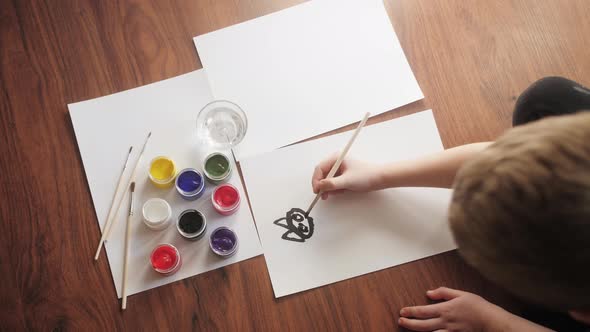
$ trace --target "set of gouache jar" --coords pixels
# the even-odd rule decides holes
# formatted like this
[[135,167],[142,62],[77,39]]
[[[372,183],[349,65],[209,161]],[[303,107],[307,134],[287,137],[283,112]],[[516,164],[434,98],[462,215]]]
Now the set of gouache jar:
[[[158,156],[151,161],[148,174],[151,182],[158,188],[169,188],[173,186],[181,197],[186,200],[193,201],[201,197],[205,191],[206,181],[216,186],[211,195],[211,200],[213,207],[219,214],[227,216],[236,212],[239,208],[241,199],[238,189],[234,186],[226,182],[232,177],[232,164],[226,155],[216,152],[207,156],[203,165],[203,173],[194,168],[186,168],[178,171],[173,159],[163,156]],[[153,198],[146,201],[143,206],[142,211],[144,222],[150,229],[158,231],[163,230],[172,224],[172,209],[169,203],[160,198]],[[206,232],[207,222],[205,215],[196,209],[187,209],[181,213],[176,220],[176,229],[183,238],[192,241],[200,240]],[[152,266],[155,271],[164,275],[170,275],[179,270],[182,263],[180,252],[171,244],[161,244],[156,247],[152,253],[150,259]],[[224,258],[233,255],[238,249],[238,237],[232,229],[225,227],[219,227],[212,232],[209,238],[210,249],[217,255]]]
[[[152,267],[155,271],[163,275],[169,275],[173,274],[179,270],[182,264],[182,260],[180,252],[176,247],[167,243],[158,245],[151,253],[150,260]],[[224,258],[232,256],[238,250],[238,239],[236,233],[228,227],[220,227],[215,229],[210,236],[209,244],[212,251],[219,256]]]
[[232,172],[232,165],[228,157],[222,153],[216,152],[207,156],[203,165],[203,173],[194,168],[186,168],[178,171],[176,166],[172,159],[164,156],[158,156],[151,161],[149,171],[149,179],[157,188],[167,188],[174,185],[179,195],[186,200],[195,200],[201,197],[205,191],[205,183],[208,182],[219,186],[214,191],[212,197],[213,205],[216,211],[223,215],[228,215],[233,213],[238,209],[240,201],[239,192],[232,186],[228,184],[222,184],[231,178]]
[[205,191],[206,181],[218,186],[213,193],[212,199],[213,205],[216,211],[223,215],[229,215],[235,212],[239,206],[240,200],[238,191],[232,186],[228,184],[222,184],[229,180],[232,174],[232,165],[228,157],[221,153],[217,152],[211,154],[206,157],[203,167],[203,173],[194,168],[185,168],[178,172],[175,164],[170,158],[163,156],[158,156],[151,161],[149,171],[149,179],[157,188],[167,188],[175,185],[176,190],[183,199],[188,200],[195,200],[201,197]]

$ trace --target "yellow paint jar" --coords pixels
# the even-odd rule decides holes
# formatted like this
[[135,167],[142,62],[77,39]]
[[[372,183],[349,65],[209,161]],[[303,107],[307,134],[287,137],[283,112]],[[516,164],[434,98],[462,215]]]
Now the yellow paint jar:
[[158,156],[153,159],[150,164],[149,173],[149,177],[152,183],[157,187],[162,188],[166,188],[171,187],[174,183],[176,175],[176,168],[174,162],[170,158],[163,156]]

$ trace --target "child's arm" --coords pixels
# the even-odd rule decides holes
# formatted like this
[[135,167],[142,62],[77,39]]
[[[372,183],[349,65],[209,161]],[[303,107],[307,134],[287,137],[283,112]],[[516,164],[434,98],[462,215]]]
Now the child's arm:
[[465,161],[468,161],[491,144],[491,142],[483,142],[460,146],[414,160],[388,164],[383,167],[382,184],[375,189],[381,189],[393,187],[430,187],[451,188],[455,178],[456,174]]
[[323,161],[316,167],[312,180],[312,185],[314,193],[321,191],[325,192],[322,198],[326,199],[329,193],[337,193],[344,190],[357,191],[371,191],[394,187],[432,187],[451,188],[457,172],[464,162],[472,158],[492,143],[484,142],[463,145],[417,159],[381,165],[374,165],[355,160],[345,160],[340,167],[339,175],[331,179],[324,179],[336,160],[336,155]]

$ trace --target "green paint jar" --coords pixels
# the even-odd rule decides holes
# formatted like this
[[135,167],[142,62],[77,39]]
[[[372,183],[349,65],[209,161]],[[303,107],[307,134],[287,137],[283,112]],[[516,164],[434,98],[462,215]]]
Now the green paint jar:
[[205,158],[204,169],[205,176],[210,183],[217,184],[228,181],[231,176],[232,170],[231,162],[229,158],[225,155],[221,153],[217,152],[209,155]]

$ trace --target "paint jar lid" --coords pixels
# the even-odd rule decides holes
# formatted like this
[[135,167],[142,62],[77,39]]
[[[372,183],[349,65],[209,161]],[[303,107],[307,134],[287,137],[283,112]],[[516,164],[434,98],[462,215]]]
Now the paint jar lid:
[[203,167],[205,174],[210,180],[215,181],[222,181],[226,179],[231,175],[232,169],[232,165],[229,158],[224,154],[219,152],[215,152],[210,154],[205,158],[204,167]]
[[197,133],[198,139],[208,145],[220,150],[227,149],[234,147],[245,137],[248,126],[246,114],[238,105],[230,101],[224,100],[216,100],[209,103],[202,108],[197,117]]
[[176,168],[175,164],[172,159],[165,156],[157,156],[151,160],[148,175],[151,181],[157,184],[167,184],[171,182],[176,175]]
[[199,171],[193,168],[185,168],[179,172],[179,174],[176,180],[176,188],[178,192],[182,195],[186,197],[190,197],[199,195],[203,191],[205,183],[203,176]]
[[176,225],[178,231],[184,238],[192,240],[196,240],[200,238],[205,232],[207,224],[205,216],[199,211],[194,209],[187,209],[180,214]]
[[227,227],[219,227],[212,232],[210,236],[210,247],[213,252],[218,255],[222,257],[228,257],[234,255],[238,248],[238,238],[236,233],[231,229]]
[[165,243],[157,246],[152,252],[150,256],[150,261],[153,269],[158,272],[164,274],[170,274],[174,272],[180,268],[181,262],[181,258],[180,253],[177,248],[170,244]]
[[147,226],[153,229],[159,230],[164,228],[168,226],[172,212],[170,205],[163,199],[159,198],[151,198],[145,202],[143,206],[142,211],[144,222]]
[[231,184],[226,183],[216,187],[212,194],[212,202],[216,210],[224,212],[228,212],[234,210],[239,206],[240,202],[240,196],[239,192],[237,188]]

